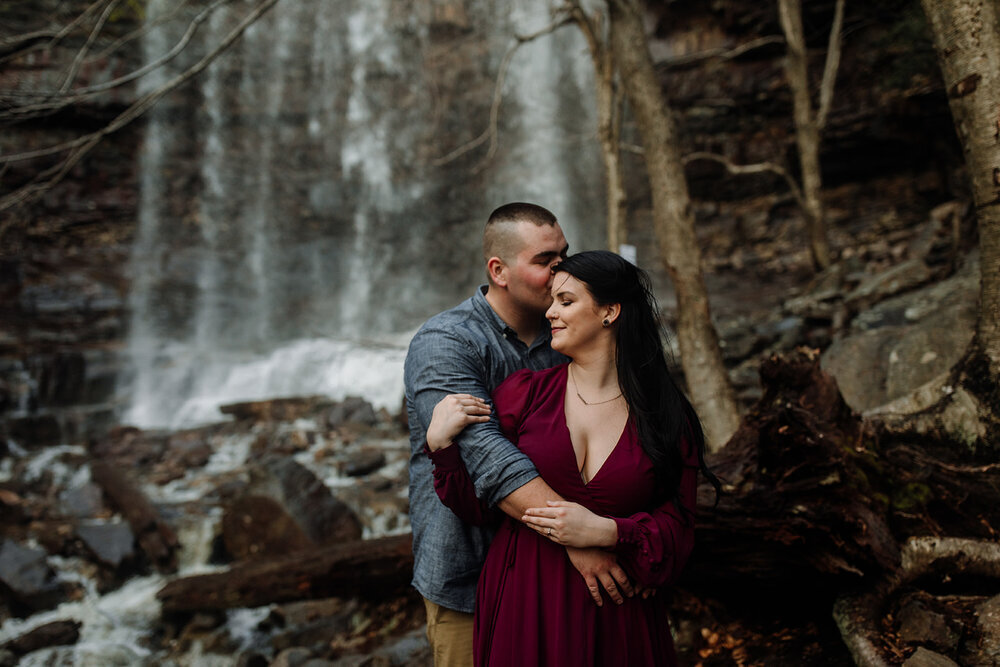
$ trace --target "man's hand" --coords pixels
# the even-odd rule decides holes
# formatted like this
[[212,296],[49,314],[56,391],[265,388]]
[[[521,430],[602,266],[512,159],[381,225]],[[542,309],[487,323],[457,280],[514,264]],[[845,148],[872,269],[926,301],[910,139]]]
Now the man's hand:
[[623,604],[622,590],[628,598],[633,596],[635,591],[625,572],[617,563],[616,557],[612,554],[603,550],[594,548],[582,548],[567,547],[567,552],[573,565],[583,577],[594,602],[599,606],[603,606],[603,598],[600,590],[602,586],[616,604]]

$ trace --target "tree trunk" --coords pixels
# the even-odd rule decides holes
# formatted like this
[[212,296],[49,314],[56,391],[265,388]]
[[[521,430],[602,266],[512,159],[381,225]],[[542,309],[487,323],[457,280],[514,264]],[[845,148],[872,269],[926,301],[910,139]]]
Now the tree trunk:
[[662,92],[648,48],[639,5],[631,0],[609,0],[611,47],[621,75],[626,94],[640,131],[651,188],[654,222],[660,253],[677,293],[677,332],[682,365],[693,404],[704,423],[710,450],[722,447],[739,425],[739,415],[734,393],[722,359],[717,333],[711,320],[707,293],[701,269],[701,254],[695,234],[687,183],[679,150],[674,122]]
[[620,133],[619,114],[620,100],[615,88],[613,80],[609,81],[602,77],[598,85],[598,130],[602,150],[607,196],[607,242],[609,250],[617,253],[627,241],[627,200],[620,154]]
[[371,540],[354,541],[323,549],[305,551],[270,560],[237,563],[225,572],[196,575],[174,580],[166,584],[157,594],[165,613],[253,607],[279,602],[353,595],[362,595],[368,598],[399,592],[410,582],[413,562],[411,536],[407,534]]
[[606,225],[608,250],[619,253],[621,245],[627,242],[627,200],[620,154],[621,100],[613,54],[603,34],[601,16],[599,12],[590,15],[577,3],[573,3],[571,15],[586,38],[594,67],[598,118],[598,137],[600,142],[607,197],[607,221]]
[[808,71],[808,63],[805,40],[803,31],[800,0],[778,0],[779,15],[787,44],[785,71],[792,94],[797,145],[799,155],[805,213],[812,260],[818,269],[826,269],[831,262],[821,198],[821,175],[819,158],[820,128],[811,99]]
[[975,341],[988,361],[994,378],[1000,377],[1000,5],[979,0],[923,0],[923,7],[930,24],[957,133],[963,148],[977,214],[980,247],[981,275],[980,309]]
[[1000,8],[996,3],[977,0],[921,0],[931,29],[958,137],[963,147],[977,216],[980,254],[981,288],[976,333],[963,358],[947,376],[880,410],[878,417],[885,432],[910,433],[948,441],[993,461],[1000,450],[1000,87]]
[[93,461],[90,465],[92,479],[103,491],[113,506],[126,518],[141,548],[152,564],[161,572],[174,572],[176,568],[176,552],[179,546],[178,538],[172,529],[146,497],[119,469],[104,461]]

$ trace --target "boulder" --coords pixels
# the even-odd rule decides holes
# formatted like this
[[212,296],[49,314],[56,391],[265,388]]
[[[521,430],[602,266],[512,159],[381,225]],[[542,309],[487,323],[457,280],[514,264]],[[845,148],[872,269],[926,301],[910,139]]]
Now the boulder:
[[891,327],[874,331],[866,331],[834,342],[822,355],[822,366],[824,370],[834,376],[845,400],[855,410],[862,411],[886,403],[888,396],[885,384],[888,373],[890,353],[906,333],[898,327]]
[[56,575],[46,562],[46,552],[40,549],[25,547],[9,539],[0,544],[0,583],[11,592],[15,603],[29,611],[38,611],[53,608],[66,599],[71,589],[56,580]]
[[104,522],[84,523],[76,527],[76,534],[99,562],[113,569],[117,569],[122,563],[135,557],[135,537],[128,523],[120,522],[109,523]]
[[977,623],[981,638],[979,643],[983,664],[1000,665],[1000,595],[996,595],[980,605],[977,609]]
[[270,496],[278,501],[303,529],[307,537],[317,545],[333,544],[360,539],[363,528],[359,519],[345,503],[332,494],[329,488],[310,470],[289,457],[270,455],[262,458],[260,467],[254,470],[256,493]]
[[969,262],[968,266],[949,280],[887,300],[858,316],[852,324],[852,333],[832,343],[822,355],[823,368],[835,377],[846,400],[856,411],[867,411],[907,394],[948,370],[961,358],[974,331],[979,280],[970,273],[970,266],[978,266],[977,262]]
[[296,521],[275,499],[265,496],[249,495],[235,501],[225,509],[221,523],[223,542],[229,555],[236,560],[252,560],[288,554],[315,546]]
[[60,507],[63,515],[82,518],[91,518],[95,517],[104,510],[103,495],[99,487],[92,483],[88,482],[84,484],[66,489],[59,494]]
[[380,449],[373,447],[363,447],[355,451],[344,454],[344,459],[339,466],[340,472],[345,475],[353,477],[357,477],[364,476],[376,471],[381,468],[386,464],[386,459],[385,452]]
[[919,647],[914,654],[902,663],[903,667],[959,667],[958,664],[949,658],[936,652],[929,650],[923,647]]
[[354,396],[348,396],[328,409],[325,416],[326,425],[332,429],[348,424],[374,426],[377,422],[377,416],[371,404],[362,398]]
[[949,652],[957,646],[960,636],[949,624],[947,616],[934,609],[920,596],[914,595],[907,599],[902,605],[897,615],[899,637],[902,641],[913,644],[921,644],[944,651]]

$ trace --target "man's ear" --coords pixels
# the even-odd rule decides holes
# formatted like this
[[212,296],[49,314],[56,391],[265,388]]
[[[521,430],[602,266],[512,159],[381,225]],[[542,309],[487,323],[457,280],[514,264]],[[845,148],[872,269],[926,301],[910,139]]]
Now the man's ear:
[[487,262],[487,268],[488,274],[492,283],[500,287],[507,287],[507,266],[500,257],[492,256]]

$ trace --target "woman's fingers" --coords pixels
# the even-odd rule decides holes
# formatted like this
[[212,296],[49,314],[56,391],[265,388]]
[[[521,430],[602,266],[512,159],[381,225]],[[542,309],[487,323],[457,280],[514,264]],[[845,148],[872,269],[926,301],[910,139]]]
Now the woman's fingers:
[[546,537],[555,542],[562,543],[557,526],[550,520],[536,517],[522,516],[522,521],[542,536]]
[[451,409],[463,419],[472,423],[486,421],[491,411],[489,404],[484,399],[466,394],[455,394],[442,399],[442,403],[446,402]]
[[469,425],[489,421],[491,409],[485,400],[468,394],[452,394],[445,397],[434,406],[431,422],[428,426],[426,436],[428,447],[433,451],[450,446],[455,438]]
[[558,508],[546,507],[540,507],[536,508],[529,508],[525,510],[525,514],[528,515],[538,517],[544,517],[553,519],[561,516],[564,511]]

